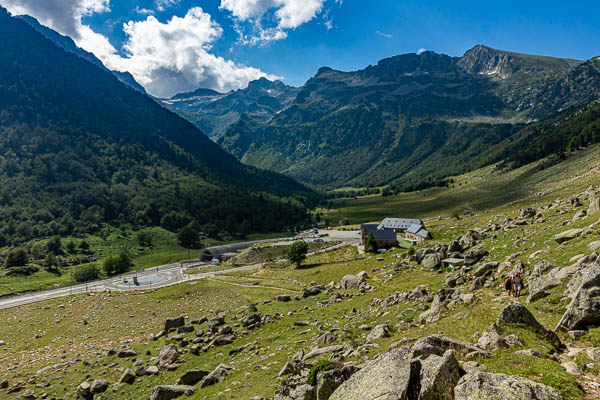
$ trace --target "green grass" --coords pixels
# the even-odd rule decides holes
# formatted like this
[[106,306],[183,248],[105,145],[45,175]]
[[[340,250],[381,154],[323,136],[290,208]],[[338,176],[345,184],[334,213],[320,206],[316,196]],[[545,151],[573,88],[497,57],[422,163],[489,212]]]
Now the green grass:
[[[115,255],[124,250],[128,251],[132,258],[134,265],[133,270],[139,270],[186,260],[197,259],[201,251],[200,249],[186,249],[178,244],[176,234],[162,228],[146,229],[152,233],[152,247],[141,247],[136,239],[136,232],[113,229],[106,237],[94,236],[87,236],[83,238],[73,237],[62,238],[62,246],[64,250],[68,242],[73,241],[78,246],[81,241],[85,240],[98,259],[97,263],[101,264],[103,259],[108,256]],[[60,268],[58,273],[51,273],[44,270],[40,267],[40,271],[30,276],[8,277],[0,276],[0,297],[24,292],[51,289],[58,287],[63,287],[73,284],[71,277],[71,267]],[[261,240],[282,237],[289,237],[292,233],[268,233],[266,234],[252,234],[242,241]],[[207,239],[203,241],[203,247],[208,247],[223,244],[238,242],[243,240],[220,241],[213,239]],[[30,246],[36,243],[46,244],[47,240],[31,242]],[[62,257],[74,257],[67,254]]]
[[[385,323],[392,325],[392,336],[378,341],[361,356],[345,360],[359,364],[387,350],[390,344],[402,339],[440,334],[475,343],[510,300],[502,295],[502,280],[491,281],[491,287],[476,291],[473,304],[455,306],[443,312],[437,322],[401,330],[393,327],[400,321],[418,321],[423,304],[407,302],[379,308],[373,299],[382,300],[399,291],[407,292],[424,283],[433,293],[445,286],[446,273],[426,270],[407,261],[407,249],[397,249],[382,255],[359,254],[355,247],[346,247],[307,258],[302,269],[283,263],[271,263],[257,270],[237,272],[148,292],[117,295],[81,295],[0,311],[0,317],[8,323],[0,325],[0,338],[8,342],[0,350],[0,374],[12,383],[30,378],[37,369],[71,358],[91,358],[92,367],[77,363],[65,371],[50,372],[45,378],[54,384],[45,390],[50,396],[63,397],[74,390],[88,376],[116,382],[121,373],[118,368],[132,367],[133,361],[104,356],[102,348],[117,347],[128,339],[145,366],[168,340],[148,341],[150,335],[162,329],[165,318],[185,314],[190,318],[226,312],[226,321],[240,336],[233,344],[211,349],[196,356],[186,353],[181,356],[186,362],[176,372],[162,371],[157,377],[143,377],[133,386],[121,385],[97,399],[125,398],[134,400],[148,398],[154,385],[174,383],[183,372],[193,368],[210,370],[221,363],[233,366],[232,374],[222,382],[199,391],[190,399],[241,399],[256,396],[272,397],[279,384],[277,374],[284,364],[300,349],[307,351],[314,347],[318,334],[332,329],[338,337],[336,344],[352,343],[363,344],[369,332],[359,329],[362,324],[375,325]],[[366,198],[347,203],[346,213],[354,218],[370,220],[379,215],[402,213],[405,206],[418,211],[418,196],[426,195],[421,217],[430,219],[428,223],[436,238],[415,248],[446,243],[473,228],[484,228],[507,217],[515,218],[523,206],[537,207],[550,204],[557,198],[566,199],[592,185],[600,185],[600,175],[595,168],[599,149],[593,148],[577,154],[559,166],[539,171],[523,168],[501,176],[487,168],[459,178],[460,186],[386,198]],[[491,253],[485,260],[504,261],[511,253],[521,252],[517,259],[523,261],[527,273],[541,260],[551,261],[560,267],[566,266],[573,255],[587,252],[586,245],[600,236],[597,230],[584,237],[559,245],[553,241],[554,234],[573,227],[583,227],[597,220],[595,216],[565,227],[561,225],[572,218],[575,209],[566,207],[564,215],[551,210],[542,211],[547,222],[494,233],[495,237],[485,240],[481,245]],[[493,357],[479,360],[487,371],[523,376],[556,387],[567,400],[584,397],[576,382],[550,355],[554,349],[545,339],[526,329],[511,326],[498,328],[502,334],[516,334],[526,347],[541,351],[543,358],[514,355],[514,349],[498,351]],[[375,291],[358,296],[358,290],[340,290],[343,301],[324,306],[329,293],[284,303],[271,300],[283,292],[294,296],[311,283],[325,284],[364,270]],[[527,306],[543,326],[551,328],[558,322],[567,305],[562,299],[566,282],[550,291],[550,295]],[[256,330],[241,334],[240,319],[249,303],[256,303],[260,313],[284,316]],[[563,342],[573,342],[577,347],[598,346],[600,342],[600,327],[574,342],[563,332],[557,332]],[[474,213],[457,219],[450,217],[457,208],[464,207],[467,201]],[[228,354],[231,348],[250,343],[248,348],[233,357]],[[161,251],[176,251],[167,236]],[[581,366],[590,361],[583,353],[575,361]],[[526,187],[510,188],[518,177]],[[544,250],[537,259],[528,258],[536,250]],[[296,321],[309,321],[309,326],[294,326]],[[329,357],[325,355],[310,361],[315,364]],[[395,267],[406,263],[412,266],[395,271]],[[468,292],[469,282],[461,290]],[[528,295],[526,287],[521,302]],[[6,397],[14,400],[19,394]]]

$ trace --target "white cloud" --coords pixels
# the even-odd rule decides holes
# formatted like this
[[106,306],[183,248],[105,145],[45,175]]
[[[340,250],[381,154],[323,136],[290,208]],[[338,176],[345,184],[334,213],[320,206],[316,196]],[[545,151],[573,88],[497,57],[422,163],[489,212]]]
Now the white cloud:
[[427,51],[428,50],[424,48],[420,48],[419,50],[418,48],[417,54],[419,54],[419,55]]
[[[285,39],[287,35],[287,30],[294,29],[310,21],[320,13],[326,0],[221,0],[220,9],[230,11],[236,21],[236,29],[240,37],[240,41],[247,44],[256,44],[262,42]],[[244,25],[245,21],[251,24],[251,33],[247,34]]]
[[210,18],[212,17],[197,6],[189,10],[183,18],[174,16],[166,23],[162,23],[151,15],[144,21],[135,22],[131,21],[122,27],[128,38],[124,46],[125,57],[116,56],[107,58],[111,68],[130,71],[149,93],[164,97],[201,87],[208,87],[222,91],[245,87],[249,81],[264,77],[275,80],[279,77],[266,74],[258,69],[241,65],[209,53],[213,42],[222,35],[222,28]]
[[179,3],[181,1],[179,0],[155,0],[155,6],[158,11],[162,12],[164,11],[171,6]]
[[391,34],[387,33],[377,30],[376,33],[377,34],[383,37],[387,38],[391,38],[394,36]]
[[[141,21],[130,21],[122,25],[127,38],[121,55],[107,38],[82,23],[82,17],[93,13],[109,11],[110,0],[0,0],[0,4],[6,6],[12,14],[29,14],[47,26],[71,37],[80,47],[93,53],[110,69],[130,72],[135,78],[150,94],[161,97],[167,97],[180,92],[193,90],[199,87],[206,87],[222,91],[245,87],[249,81],[264,77],[275,80],[280,77],[267,74],[258,69],[239,64],[210,53],[213,43],[221,37],[222,29],[208,14],[198,7],[190,9],[184,17],[173,16],[168,22],[162,23],[152,15]],[[275,35],[279,32],[266,33]]]
[[7,0],[0,0],[0,4],[7,8],[14,15],[28,14],[34,17],[44,25],[49,26],[61,33],[67,35],[76,40],[81,38],[82,17],[88,15],[110,11],[110,0]]
[[138,7],[140,6],[136,6],[136,10],[135,8],[136,13],[144,15],[153,15],[154,13],[154,11],[149,9],[143,8]]

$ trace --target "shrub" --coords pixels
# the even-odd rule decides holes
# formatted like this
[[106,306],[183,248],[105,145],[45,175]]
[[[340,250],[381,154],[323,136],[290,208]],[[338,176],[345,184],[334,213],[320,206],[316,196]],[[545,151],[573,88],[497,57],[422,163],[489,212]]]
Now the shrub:
[[317,374],[320,372],[324,371],[328,371],[334,369],[334,367],[333,363],[327,360],[322,360],[317,363],[313,366],[309,372],[307,379],[307,383],[312,386],[316,385]]
[[415,248],[412,246],[408,248],[408,255],[414,255],[416,252]]
[[290,262],[295,263],[298,268],[306,258],[308,250],[308,246],[305,241],[299,240],[301,241],[297,241],[290,246],[287,251],[287,257]]
[[75,268],[73,272],[73,277],[74,281],[79,283],[86,282],[94,280],[99,279],[100,275],[100,270],[96,264],[88,264],[86,265],[82,265]]
[[84,240],[80,242],[79,247],[81,250],[85,251],[89,250],[89,244]]
[[133,263],[128,253],[123,250],[120,254],[116,256],[112,256],[105,259],[103,265],[104,272],[108,275],[115,275],[123,273],[129,271],[133,265]]
[[372,233],[370,233],[367,238],[367,239],[365,243],[365,251],[376,253],[378,249],[376,240],[375,239]]
[[136,238],[140,246],[148,247],[152,245],[152,233],[149,231],[141,231],[137,233]]
[[49,240],[46,244],[46,250],[55,254],[57,254],[60,252],[62,245],[61,240],[59,236],[55,236]]
[[44,269],[48,271],[52,271],[56,270],[58,265],[58,261],[54,253],[48,253],[45,258],[43,264]]
[[185,247],[192,247],[196,246],[199,242],[199,235],[197,231],[191,226],[187,225],[188,226],[183,227],[178,234],[178,240],[179,244]]
[[67,251],[72,254],[75,253],[76,246],[74,242],[72,240],[67,243]]
[[16,248],[9,252],[5,261],[5,267],[16,267],[25,266],[28,262],[28,254],[26,250],[22,248]]

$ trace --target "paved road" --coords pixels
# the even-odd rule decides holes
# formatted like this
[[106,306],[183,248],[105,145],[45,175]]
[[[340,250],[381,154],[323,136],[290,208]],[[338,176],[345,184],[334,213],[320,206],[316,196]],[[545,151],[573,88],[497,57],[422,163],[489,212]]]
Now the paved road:
[[[149,268],[145,270],[130,273],[117,277],[61,288],[12,296],[0,299],[0,310],[24,305],[85,292],[127,291],[165,287],[180,283],[184,281],[196,280],[239,271],[247,271],[259,268],[264,264],[257,264],[224,270],[193,274],[185,274],[179,263]],[[326,231],[331,234],[327,239],[332,240],[342,239],[343,243],[317,252],[327,251],[352,244],[356,241],[355,237],[331,235],[332,231]],[[153,282],[150,284],[136,285],[132,282],[137,275],[138,280]],[[213,265],[204,264],[205,268]]]

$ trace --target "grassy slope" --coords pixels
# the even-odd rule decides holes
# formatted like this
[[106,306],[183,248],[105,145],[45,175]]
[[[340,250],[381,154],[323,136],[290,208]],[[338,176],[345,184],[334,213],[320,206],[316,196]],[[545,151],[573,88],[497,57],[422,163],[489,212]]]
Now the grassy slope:
[[[227,322],[239,332],[238,322],[242,306],[284,293],[294,294],[310,282],[326,283],[365,269],[377,291],[320,308],[315,301],[326,299],[328,295],[284,303],[275,302],[257,305],[260,312],[271,315],[278,313],[286,316],[240,337],[234,344],[215,348],[196,356],[184,354],[185,364],[174,372],[162,371],[158,377],[141,377],[135,385],[112,388],[99,399],[123,398],[142,399],[149,395],[153,386],[160,383],[173,383],[185,371],[194,367],[210,370],[220,363],[231,365],[234,369],[224,382],[200,390],[192,399],[212,398],[239,399],[257,395],[271,397],[278,385],[277,374],[285,362],[301,348],[309,350],[322,329],[336,329],[340,344],[348,340],[363,342],[368,332],[357,329],[361,324],[396,323],[402,320],[410,321],[420,313],[419,304],[403,303],[383,309],[373,306],[373,298],[383,299],[397,291],[408,291],[420,284],[428,284],[433,291],[443,287],[445,275],[416,268],[394,271],[393,266],[406,256],[405,249],[389,252],[380,263],[372,256],[359,255],[352,247],[308,258],[308,268],[294,269],[281,265],[194,282],[142,294],[114,296],[76,296],[0,312],[0,317],[11,323],[0,325],[0,338],[8,342],[0,350],[0,375],[12,383],[27,379],[38,369],[73,357],[91,359],[91,367],[78,362],[65,371],[50,372],[36,380],[53,383],[45,391],[58,397],[73,392],[86,375],[115,382],[121,374],[119,368],[131,366],[133,361],[103,356],[101,348],[115,347],[130,338],[144,365],[148,365],[147,350],[155,356],[167,340],[163,338],[156,343],[147,340],[150,334],[159,331],[166,317],[185,314],[192,318],[228,310]],[[517,216],[521,207],[550,204],[557,198],[566,199],[592,185],[600,184],[597,161],[599,149],[593,148],[578,154],[560,165],[533,174],[527,167],[502,176],[491,176],[488,171],[479,171],[461,178],[462,185],[448,190],[425,192],[423,217],[443,216],[429,224],[436,238],[428,246],[446,242],[473,227],[483,227],[496,220]],[[552,240],[553,234],[568,229],[560,224],[572,218],[575,208],[566,213],[545,212],[546,222],[499,233],[497,238],[484,241],[484,248],[491,252],[487,260],[503,261],[509,255],[521,250],[519,258],[530,268],[539,260],[551,261],[559,266],[566,266],[570,257],[585,251],[586,244],[600,236],[599,231],[559,246]],[[397,340],[437,333],[472,341],[493,322],[508,300],[500,295],[501,281],[477,293],[474,304],[458,306],[444,313],[438,322],[402,331],[393,330],[392,337],[378,341],[363,358],[371,358]],[[556,387],[568,400],[584,397],[575,380],[548,356],[540,359],[516,355],[511,351],[500,351],[491,359],[479,360],[490,371],[522,375]],[[349,205],[341,212],[356,220],[389,214],[417,213],[418,193],[390,198],[366,198]],[[554,289],[553,294],[528,306],[544,326],[553,327],[567,306],[560,298],[564,287]],[[526,348],[536,348],[546,356],[550,350],[549,344],[529,331],[515,328],[509,331],[518,335]],[[600,329],[595,329],[576,342],[577,346],[599,344]],[[454,211],[464,209],[468,205],[476,214],[456,220],[450,217]],[[235,356],[228,356],[229,349],[251,342],[253,347]],[[595,215],[568,227],[586,226],[598,219]],[[293,321],[310,321],[309,327],[294,327]],[[529,259],[529,255],[539,249],[545,251],[536,259]],[[564,342],[574,342],[563,333],[559,334]],[[582,355],[577,361],[581,365],[589,361]],[[516,247],[517,237],[526,242]],[[15,400],[16,394],[5,397]]]

